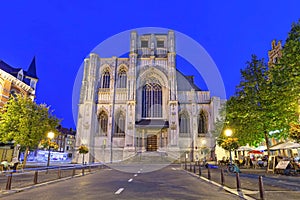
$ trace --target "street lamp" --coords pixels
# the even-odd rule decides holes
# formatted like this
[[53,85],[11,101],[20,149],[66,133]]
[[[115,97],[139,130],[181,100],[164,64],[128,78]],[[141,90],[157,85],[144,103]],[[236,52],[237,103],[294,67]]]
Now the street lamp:
[[[228,130],[227,128],[224,132],[227,137],[231,137],[232,135],[232,130],[228,128]],[[230,165],[232,165],[232,158],[231,149],[229,150],[230,154]]]
[[47,136],[49,139],[50,140],[48,148],[48,156],[47,167],[47,171],[50,163],[50,143],[51,141],[54,137],[54,133],[52,132],[48,132]]

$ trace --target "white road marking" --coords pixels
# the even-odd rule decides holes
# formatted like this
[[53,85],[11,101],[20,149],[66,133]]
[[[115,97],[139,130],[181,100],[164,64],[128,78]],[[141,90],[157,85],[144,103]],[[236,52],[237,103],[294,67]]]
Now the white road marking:
[[124,189],[125,188],[120,188],[114,193],[116,194],[120,194]]
[[139,170],[138,173],[141,173]]
[[132,182],[133,180],[134,179],[129,179],[128,182]]
[[135,178],[137,175],[138,174],[134,174]]
[[172,167],[172,170],[178,170],[176,168]]

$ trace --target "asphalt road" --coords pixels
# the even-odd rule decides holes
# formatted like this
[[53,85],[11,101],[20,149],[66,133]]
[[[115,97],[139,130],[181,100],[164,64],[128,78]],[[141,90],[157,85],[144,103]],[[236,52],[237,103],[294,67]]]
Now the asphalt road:
[[91,174],[71,179],[30,189],[16,193],[4,196],[3,198],[7,200],[36,200],[34,199],[43,200],[74,200],[79,199],[83,200],[88,199],[102,199],[106,200],[113,199],[148,199],[161,199],[165,200],[174,199],[219,199],[226,200],[239,199],[241,198],[227,192],[222,189],[202,180],[188,174],[177,166],[178,167],[171,165],[155,171],[145,173],[144,170],[147,171],[146,166],[141,165],[131,166],[131,171],[136,171],[133,173],[129,173],[112,169],[104,169]]

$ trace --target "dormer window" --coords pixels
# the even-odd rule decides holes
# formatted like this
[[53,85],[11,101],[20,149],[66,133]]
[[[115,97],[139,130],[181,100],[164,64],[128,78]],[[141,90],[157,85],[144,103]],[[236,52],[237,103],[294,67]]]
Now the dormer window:
[[30,87],[34,89],[36,88],[36,81],[32,80],[30,80]]
[[158,40],[157,43],[157,47],[160,48],[164,48],[164,41],[162,40]]
[[141,48],[148,48],[148,41],[146,40],[142,40],[141,43]]
[[18,73],[17,78],[22,81],[23,81],[23,71],[21,69]]

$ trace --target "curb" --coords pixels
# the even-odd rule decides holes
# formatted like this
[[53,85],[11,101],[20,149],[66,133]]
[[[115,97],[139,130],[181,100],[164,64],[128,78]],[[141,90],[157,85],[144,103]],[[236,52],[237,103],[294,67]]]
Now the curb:
[[243,194],[243,191],[238,191],[235,189],[230,188],[222,185],[218,183],[208,179],[202,176],[198,176],[198,175],[183,169],[182,170],[193,176],[203,180],[216,186],[223,189],[228,192],[236,195],[244,199],[249,200],[257,200],[254,198],[250,197],[245,194]]

